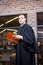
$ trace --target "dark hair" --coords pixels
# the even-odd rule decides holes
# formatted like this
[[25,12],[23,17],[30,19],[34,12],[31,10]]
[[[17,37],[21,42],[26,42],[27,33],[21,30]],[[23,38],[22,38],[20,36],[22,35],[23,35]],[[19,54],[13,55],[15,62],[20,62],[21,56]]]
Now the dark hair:
[[19,16],[21,15],[25,15],[24,16],[26,19],[26,15],[24,14],[19,14]]

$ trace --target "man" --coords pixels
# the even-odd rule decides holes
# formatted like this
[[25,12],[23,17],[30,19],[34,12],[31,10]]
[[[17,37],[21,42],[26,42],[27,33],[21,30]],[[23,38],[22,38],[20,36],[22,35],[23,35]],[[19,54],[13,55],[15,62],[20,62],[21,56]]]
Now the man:
[[20,27],[16,36],[15,34],[14,37],[20,39],[19,43],[17,45],[16,58],[16,65],[35,65],[35,53],[37,50],[37,48],[36,41],[33,29],[27,24],[26,25],[26,20],[25,16],[21,14],[21,16],[20,14],[18,18],[20,25]]

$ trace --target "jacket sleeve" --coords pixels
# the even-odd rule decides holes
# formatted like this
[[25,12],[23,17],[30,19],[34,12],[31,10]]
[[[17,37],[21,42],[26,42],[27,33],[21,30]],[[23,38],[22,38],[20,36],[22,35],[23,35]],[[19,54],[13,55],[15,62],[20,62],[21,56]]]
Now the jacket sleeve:
[[24,29],[24,31],[23,40],[27,43],[32,44],[33,42],[33,35],[34,35],[32,31],[30,30],[32,29],[26,28],[28,29]]
[[[33,29],[31,28],[30,29],[28,28],[24,30],[24,36],[23,36],[23,39],[25,41],[25,44],[27,45],[25,46],[28,51],[30,49],[31,52],[37,53],[38,50],[38,47],[37,47],[37,41],[36,41],[36,38]],[[27,46],[27,47],[26,46]]]

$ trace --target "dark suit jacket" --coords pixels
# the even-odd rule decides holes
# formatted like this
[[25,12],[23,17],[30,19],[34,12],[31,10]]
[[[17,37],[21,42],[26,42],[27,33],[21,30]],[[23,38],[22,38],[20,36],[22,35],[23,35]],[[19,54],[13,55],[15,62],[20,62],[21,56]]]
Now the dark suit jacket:
[[17,64],[15,65],[33,65],[31,64],[32,56],[33,55],[37,52],[37,45],[34,33],[33,29],[29,26],[30,25],[25,24],[23,26],[19,28],[18,33],[18,34],[23,36],[23,40],[20,40],[17,46],[17,52],[16,59],[17,63],[16,61]]

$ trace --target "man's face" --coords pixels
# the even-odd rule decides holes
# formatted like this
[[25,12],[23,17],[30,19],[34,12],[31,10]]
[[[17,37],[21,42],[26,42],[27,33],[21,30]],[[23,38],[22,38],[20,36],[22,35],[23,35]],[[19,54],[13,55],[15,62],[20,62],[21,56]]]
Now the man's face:
[[24,24],[26,21],[26,19],[24,15],[20,15],[19,18],[19,22],[20,24]]

